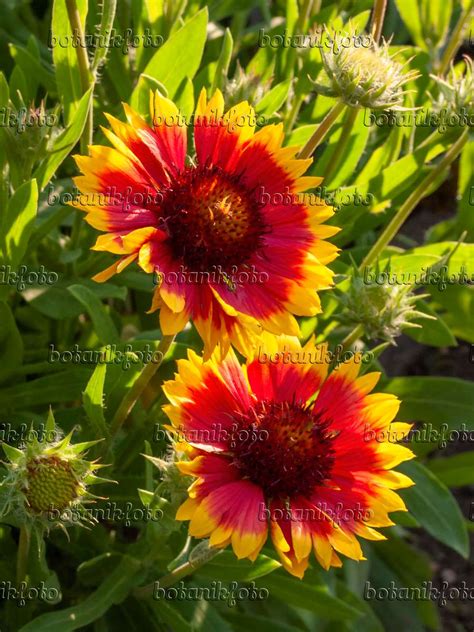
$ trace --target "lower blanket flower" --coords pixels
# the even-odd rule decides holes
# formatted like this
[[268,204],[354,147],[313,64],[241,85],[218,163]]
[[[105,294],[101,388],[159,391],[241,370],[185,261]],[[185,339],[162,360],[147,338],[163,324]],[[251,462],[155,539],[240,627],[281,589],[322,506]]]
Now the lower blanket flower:
[[410,431],[411,424],[392,423],[400,403],[394,395],[371,392],[379,379],[380,373],[370,373],[359,377],[360,357],[356,354],[329,372],[322,348],[309,341],[303,348],[293,336],[264,336],[260,352],[241,366],[231,351],[222,362],[216,353],[206,362],[189,350],[187,359],[179,360],[175,379],[164,384],[170,404],[163,408],[172,421],[170,429],[175,435],[176,445],[186,456],[177,464],[182,473],[196,478],[188,490],[189,497],[178,510],[177,519],[190,522],[189,534],[197,538],[209,538],[211,547],[224,547],[231,544],[237,557],[255,560],[265,543],[269,533],[283,565],[292,575],[302,578],[308,566],[311,549],[322,567],[341,566],[340,553],[355,560],[365,559],[357,536],[371,540],[386,539],[376,528],[394,525],[388,514],[395,511],[407,511],[404,502],[394,490],[411,486],[412,480],[391,468],[415,456],[409,449],[396,443]]

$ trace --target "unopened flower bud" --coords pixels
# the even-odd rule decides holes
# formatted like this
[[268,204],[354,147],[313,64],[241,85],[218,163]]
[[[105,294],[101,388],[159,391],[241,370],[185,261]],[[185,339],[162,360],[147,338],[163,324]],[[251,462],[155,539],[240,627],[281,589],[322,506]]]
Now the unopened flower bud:
[[325,83],[314,83],[318,92],[341,99],[347,105],[357,108],[384,109],[402,109],[405,93],[404,85],[418,76],[416,71],[405,72],[404,65],[395,60],[393,55],[389,54],[388,45],[384,40],[380,45],[369,38],[369,44],[361,45],[368,36],[363,35],[364,41],[352,31],[348,34],[337,33],[333,35],[327,34],[328,40],[327,45],[321,47],[321,52],[325,73]]

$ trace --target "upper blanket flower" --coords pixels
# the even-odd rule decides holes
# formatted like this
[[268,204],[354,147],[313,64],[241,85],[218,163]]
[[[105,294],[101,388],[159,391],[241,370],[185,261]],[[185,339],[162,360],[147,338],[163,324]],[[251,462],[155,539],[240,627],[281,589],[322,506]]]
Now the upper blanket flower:
[[106,233],[98,238],[94,248],[122,255],[118,261],[94,278],[103,282],[136,260],[141,268],[158,279],[151,310],[160,309],[160,325],[164,335],[177,334],[191,318],[204,342],[207,357],[219,343],[224,354],[232,344],[247,356],[255,345],[255,337],[262,329],[273,333],[300,334],[295,316],[311,316],[321,311],[317,290],[331,286],[333,273],[325,266],[337,256],[337,247],[323,240],[337,233],[337,228],[322,224],[334,211],[316,196],[301,193],[321,183],[320,177],[301,177],[313,161],[296,158],[299,147],[283,147],[283,125],[268,125],[255,132],[255,112],[247,102],[240,103],[224,114],[224,98],[218,90],[208,102],[205,89],[200,95],[193,120],[195,156],[187,159],[187,123],[173,102],[157,93],[150,95],[153,129],[125,103],[127,124],[107,115],[113,131],[103,129],[114,147],[90,146],[90,156],[76,156],[76,163],[84,175],[74,179],[85,200],[75,204],[87,213],[86,220],[94,227]]

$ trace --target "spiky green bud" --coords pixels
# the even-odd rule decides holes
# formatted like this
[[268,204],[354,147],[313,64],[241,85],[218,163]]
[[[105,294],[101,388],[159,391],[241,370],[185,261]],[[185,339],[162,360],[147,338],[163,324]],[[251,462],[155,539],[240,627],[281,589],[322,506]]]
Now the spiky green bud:
[[440,111],[445,110],[448,114],[453,113],[460,115],[464,114],[468,117],[474,116],[474,69],[473,60],[466,56],[464,58],[464,72],[457,71],[452,64],[449,75],[449,80],[430,75],[436,83],[439,90],[438,98],[434,101],[433,107],[435,111]]
[[190,480],[182,474],[175,463],[182,458],[183,454],[178,443],[174,443],[174,447],[170,446],[163,458],[159,458],[148,455],[143,455],[149,461],[159,470],[161,482],[158,487],[158,491],[170,497],[173,502],[181,502],[186,495],[186,491],[189,484]]
[[26,106],[19,94],[19,108],[15,107],[11,101],[5,110],[2,125],[5,131],[4,135],[6,154],[11,169],[19,171],[22,180],[27,180],[32,172],[35,164],[42,159],[48,150],[52,149],[53,142],[63,129],[59,125],[59,106],[51,110],[46,110],[43,100],[37,108],[34,104]]
[[[104,466],[84,459],[84,453],[98,441],[71,444],[73,431],[61,439],[51,412],[46,425],[46,436],[58,438],[52,441],[40,441],[32,426],[29,434],[30,439],[17,449],[6,443],[1,444],[8,460],[2,464],[6,471],[0,486],[0,516],[11,517],[14,523],[25,524],[32,524],[45,530],[58,526],[63,528],[70,523],[68,516],[84,516],[83,523],[92,522],[84,505],[97,497],[90,493],[89,486],[97,483],[112,482],[95,475],[95,471]],[[81,524],[76,520],[73,524]]]
[[405,72],[404,65],[396,61],[389,51],[389,44],[383,40],[380,45],[368,36],[358,37],[352,28],[349,33],[336,33],[332,36],[327,31],[328,43],[321,48],[321,52],[325,75],[323,83],[313,82],[316,87],[316,91],[327,96],[337,97],[349,106],[356,108],[384,109],[401,110],[406,92],[404,85],[418,76],[416,71]]
[[[344,309],[340,317],[341,322],[352,327],[359,325],[363,326],[365,335],[368,339],[386,341],[396,345],[395,340],[405,328],[420,328],[421,325],[411,321],[425,318],[432,319],[433,317],[417,310],[415,303],[426,295],[413,295],[413,289],[411,285],[393,285],[388,283],[368,282],[355,266],[351,284],[347,292],[339,292],[337,298],[342,305]],[[380,277],[378,269],[374,276],[375,280]]]
[[226,104],[231,107],[243,101],[247,101],[252,104],[258,103],[265,95],[271,84],[271,79],[263,80],[260,75],[250,72],[246,74],[238,62],[236,70],[232,79],[226,81],[223,90]]

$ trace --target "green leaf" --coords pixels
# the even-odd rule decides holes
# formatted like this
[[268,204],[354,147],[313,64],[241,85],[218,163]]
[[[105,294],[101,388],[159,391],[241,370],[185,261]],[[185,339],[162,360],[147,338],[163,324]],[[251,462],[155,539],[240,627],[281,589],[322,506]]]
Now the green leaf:
[[34,179],[21,185],[15,192],[8,204],[8,208],[2,223],[2,235],[0,239],[2,259],[4,263],[9,264],[14,268],[20,263],[27,249],[28,241],[33,230],[37,210],[38,196],[38,189],[36,180]]
[[51,69],[47,67],[42,63],[40,58],[35,56],[26,48],[18,45],[10,44],[10,53],[18,65],[22,68],[25,75],[29,77],[35,77],[44,87],[50,96],[53,96],[57,94],[55,76]]
[[117,552],[109,552],[100,554],[79,564],[77,568],[77,577],[82,586],[97,586],[110,574],[120,561],[121,555]]
[[307,571],[304,582],[286,575],[274,573],[256,581],[257,585],[268,589],[270,596],[296,607],[308,610],[328,620],[339,620],[354,619],[363,614],[359,609],[347,604],[342,600],[332,595],[326,585],[316,572]]
[[47,158],[42,161],[35,171],[34,176],[38,181],[39,190],[43,190],[46,186],[58,168],[74,147],[80,138],[86,122],[93,94],[92,86],[82,97],[79,102],[71,123],[68,128],[58,136],[55,140]]
[[368,588],[376,590],[381,589],[388,590],[392,584],[397,591],[406,587],[406,583],[397,576],[395,571],[377,556],[373,556],[371,560],[371,566],[370,585],[364,590],[364,598],[368,601],[382,623],[386,632],[398,632],[401,630],[408,630],[411,632],[427,632],[418,615],[415,602],[407,599],[400,600],[394,599],[377,599],[376,595],[371,595]]
[[434,458],[428,462],[428,467],[440,481],[449,487],[458,487],[466,485],[474,485],[474,451],[469,451],[442,458]]
[[55,612],[41,615],[21,628],[19,632],[68,632],[76,630],[96,621],[105,614],[110,607],[123,601],[128,595],[131,589],[139,582],[141,565],[139,561],[125,554],[116,568],[101,585],[98,589],[75,606]]
[[179,87],[175,96],[175,102],[180,112],[185,118],[185,120],[189,120],[193,112],[194,108],[194,87],[193,83],[189,78],[185,78],[181,83]]
[[[439,290],[444,288],[448,285],[452,285],[461,280],[461,274],[463,270],[468,278],[474,280],[474,244],[466,243],[458,243],[454,241],[445,241],[435,244],[431,244],[415,248],[410,252],[414,255],[429,255],[448,258],[446,265],[446,270],[440,269]],[[466,280],[462,278],[464,285],[466,284]]]
[[0,406],[8,410],[17,408],[22,410],[38,406],[51,404],[57,402],[68,402],[80,399],[82,390],[84,389],[90,376],[90,370],[83,368],[75,368],[63,372],[38,378],[34,380],[24,383],[16,384],[0,390]]
[[150,91],[154,92],[158,89],[163,96],[167,96],[167,91],[164,85],[159,81],[153,77],[142,73],[139,78],[137,85],[131,97],[130,103],[131,107],[145,117],[149,115],[150,105]]
[[427,45],[423,37],[419,3],[417,0],[395,0],[396,6],[401,16],[406,27],[410,33],[416,45],[420,46],[420,47],[425,50]]
[[287,79],[273,87],[256,105],[255,108],[257,114],[266,117],[270,117],[281,108],[287,97],[291,83],[291,79]]
[[232,625],[232,629],[236,632],[249,632],[249,630],[257,630],[260,632],[301,632],[301,628],[297,627],[281,622],[274,618],[267,618],[263,616],[250,614],[236,613],[228,613],[230,614],[225,613],[225,617]]
[[399,157],[403,139],[405,135],[411,128],[400,126],[395,126],[390,132],[388,137],[385,142],[380,145],[376,150],[372,152],[367,162],[359,173],[358,178],[362,181],[366,181],[371,178],[375,177],[380,170],[385,168],[392,162],[396,161]]
[[[423,177],[425,172],[423,168],[432,147],[427,145],[411,153],[392,163],[368,181],[362,181],[360,175],[355,181],[354,185],[338,189],[335,196],[336,203],[340,205],[344,200],[346,196],[354,196],[348,199],[356,199],[356,193],[365,198],[369,193],[374,197],[370,209],[370,214],[378,214],[392,200],[406,191]],[[338,213],[334,221],[339,226],[344,226],[344,230],[340,234],[344,240],[349,240],[351,236],[350,228],[358,217],[367,212],[366,207],[354,204],[344,205]],[[338,235],[337,242],[342,241]]]
[[[34,296],[25,295],[25,299],[37,310],[49,318],[60,320],[66,318],[74,318],[83,312],[83,307],[81,303],[73,297],[67,289],[68,285],[68,278],[52,287],[44,288],[44,291],[39,290]],[[124,301],[126,297],[126,289],[109,283],[98,283],[84,279],[82,284],[100,298],[116,298]]]
[[419,321],[413,320],[423,326],[419,329],[409,328],[405,330],[406,335],[420,343],[437,347],[457,346],[457,342],[446,322],[441,317],[438,313],[422,300],[416,303],[416,310],[435,317],[437,320],[420,319]]
[[455,336],[474,344],[474,319],[471,317],[474,312],[474,290],[472,286],[463,286],[449,285],[441,292],[437,290],[430,289],[433,299],[446,310],[443,314],[444,319]]
[[214,21],[220,20],[228,16],[234,15],[236,11],[241,12],[245,12],[255,8],[256,5],[261,7],[264,3],[260,0],[240,0],[237,6],[234,0],[215,0],[210,3],[209,11]]
[[50,594],[55,597],[48,601],[51,606],[55,605],[61,601],[62,597],[60,584],[56,573],[49,568],[46,555],[46,544],[43,535],[39,529],[32,529],[30,548],[28,559],[28,572],[29,580],[32,585],[37,585],[43,581],[47,591],[49,588]]
[[7,107],[9,102],[10,94],[8,83],[3,72],[0,72],[0,107]]
[[189,610],[187,608],[187,619],[191,620],[192,629],[198,631],[211,630],[214,632],[233,632],[232,628],[223,617],[223,616],[215,607],[204,600],[194,602]]
[[468,230],[467,241],[474,241],[474,223],[473,200],[474,193],[472,173],[472,166],[474,163],[474,139],[467,142],[461,154],[459,161],[459,172],[457,198],[458,200],[458,209],[456,221],[459,231]]
[[264,555],[259,555],[256,561],[253,563],[247,560],[239,560],[231,553],[227,551],[223,551],[220,555],[203,566],[197,571],[199,575],[222,581],[249,581],[269,574],[281,567],[280,563]]
[[167,624],[168,628],[174,632],[194,632],[195,628],[189,623],[186,620],[181,614],[177,608],[165,600],[161,600],[158,602],[154,601],[151,606],[156,613],[160,620]]
[[100,300],[90,289],[82,285],[71,285],[68,290],[84,307],[91,318],[95,332],[102,343],[113,343],[119,341],[119,334],[113,321]]
[[104,411],[104,387],[107,365],[103,363],[97,365],[91,377],[83,394],[83,406],[95,432],[95,435],[100,438],[108,436],[108,428],[105,420]]
[[384,628],[381,622],[377,617],[367,601],[362,599],[352,592],[345,583],[341,581],[337,581],[336,586],[338,597],[342,599],[345,603],[361,610],[363,613],[357,620],[349,622],[335,622],[331,625],[327,626],[325,632],[359,632],[384,632]]
[[469,428],[474,428],[474,383],[456,378],[432,377],[403,377],[390,380],[385,386],[385,390],[398,396],[402,401],[399,418],[410,421],[419,420],[432,423],[435,427],[439,427],[442,423],[447,423],[450,427],[455,428],[464,421]]
[[133,85],[128,57],[124,56],[122,51],[118,48],[114,48],[109,51],[107,62],[104,68],[104,73],[111,84],[115,89],[117,96],[113,96],[123,101],[128,101],[132,92]]
[[407,445],[418,455],[424,455],[435,449],[445,446],[446,442],[450,440],[451,432],[458,429],[466,431],[474,430],[474,383],[455,378],[429,377],[406,377],[393,379],[384,385],[384,389],[398,396],[401,400],[401,406],[397,419],[410,422],[419,421],[425,422],[420,426],[418,435],[414,432],[413,441]]
[[[394,535],[395,529],[392,529],[386,541],[377,543],[375,550],[377,557],[383,560],[396,574],[398,578],[402,581],[404,586],[411,587],[422,587],[424,582],[431,580],[433,576],[433,570],[431,566],[431,561],[428,555],[416,549],[401,538]],[[420,600],[414,603],[422,620],[429,628],[438,629],[439,625],[437,610],[436,606],[433,602]]]
[[[29,85],[26,79],[25,75],[20,66],[16,65],[15,66],[10,76],[9,85],[10,97],[14,105],[19,108],[23,105],[22,101],[24,102],[29,100],[33,100],[35,95],[30,94]],[[18,91],[22,98],[21,100],[18,96]]]
[[400,255],[396,254],[381,257],[379,264],[380,276],[383,277],[383,271],[388,263],[389,265],[389,282],[396,281],[394,284],[410,284],[419,283],[422,279],[422,275],[426,272],[428,268],[433,267],[441,260],[442,255],[429,252],[419,252],[416,248],[415,251],[411,251]]
[[210,95],[214,93],[216,89],[222,89],[226,79],[232,55],[233,43],[232,35],[229,29],[227,27],[224,34],[222,46],[214,78],[210,92]]
[[[365,123],[365,110],[360,110],[356,112],[350,108],[347,108],[338,130],[330,137],[329,142],[323,153],[318,161],[317,172],[323,174],[328,174],[324,179],[324,184],[333,190],[352,181],[358,164],[365,150],[371,129]],[[335,158],[335,152],[340,141],[346,141],[346,145],[339,159]],[[352,123],[349,129],[345,129],[347,125],[346,121]],[[336,164],[332,167],[333,160],[336,160]],[[349,138],[341,139],[343,135]]]
[[[52,52],[55,69],[57,89],[62,101],[66,121],[69,125],[75,119],[75,115],[79,112],[81,99],[83,92],[82,88],[77,55],[77,47],[73,45],[73,35],[68,16],[66,0],[54,0],[53,5],[51,29],[51,39],[49,43],[52,48]],[[88,4],[87,0],[77,0],[76,4],[83,30],[85,25]]]
[[22,364],[24,347],[22,339],[9,305],[0,301],[0,321],[1,325],[0,330],[0,382],[4,380],[9,374],[13,370]]
[[467,530],[463,516],[456,501],[446,486],[429,470],[418,462],[411,461],[400,464],[397,468],[411,478],[416,484],[412,487],[398,491],[405,501],[409,511],[421,525],[434,537],[456,551],[467,559],[469,552],[469,540]]
[[429,50],[435,47],[438,48],[442,45],[445,39],[449,25],[453,7],[453,0],[421,0],[420,13],[421,22],[423,26],[423,32],[425,41],[425,45]]
[[[170,98],[173,98],[182,80],[186,77],[193,78],[200,65],[206,39],[208,14],[205,7],[186,23],[182,28],[172,35],[154,55],[144,70],[144,74],[156,79],[165,85]],[[132,98],[134,98],[135,88]]]

